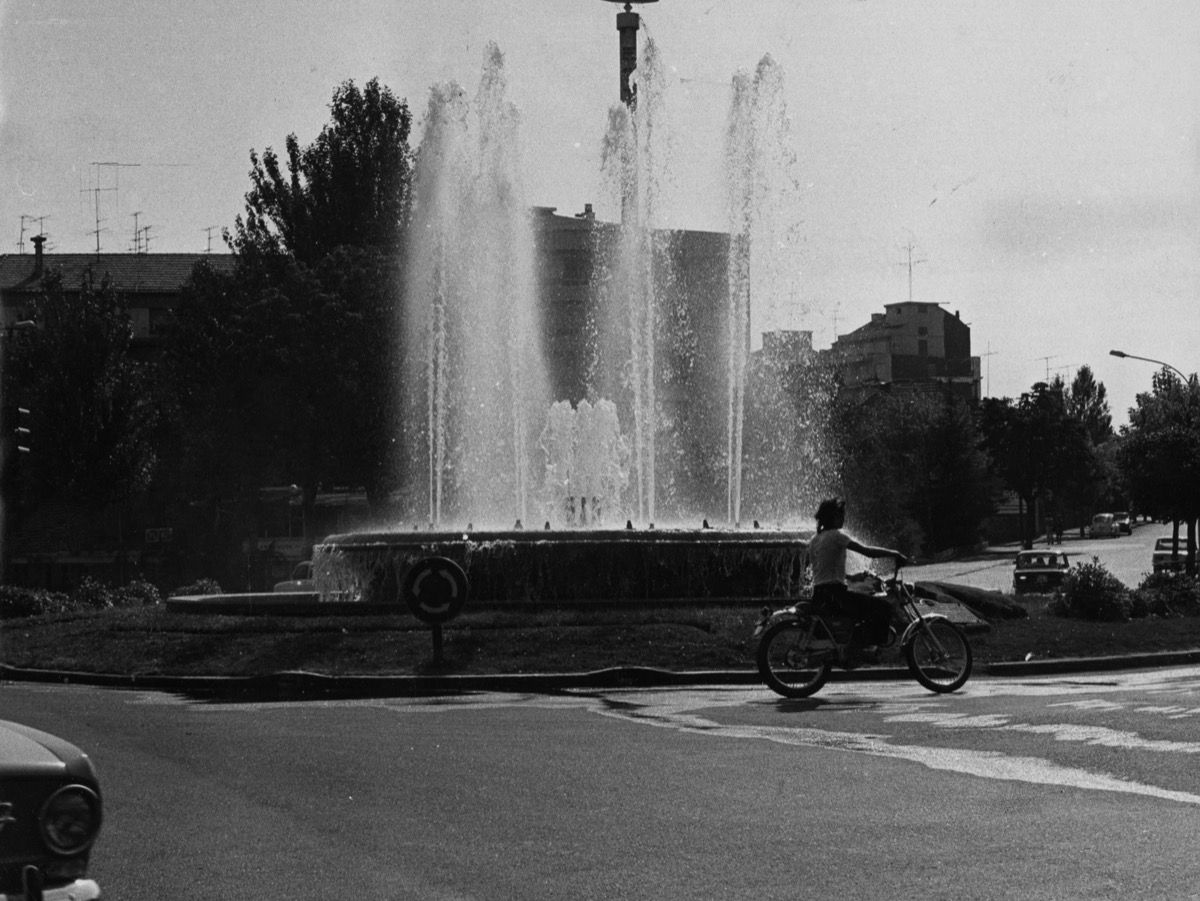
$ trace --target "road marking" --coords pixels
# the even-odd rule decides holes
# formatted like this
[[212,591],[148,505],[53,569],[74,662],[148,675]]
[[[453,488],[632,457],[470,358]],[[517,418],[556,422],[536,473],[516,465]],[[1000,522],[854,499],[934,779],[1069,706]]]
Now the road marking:
[[[766,740],[778,743],[906,760],[934,770],[949,771],[980,778],[1138,795],[1200,806],[1200,795],[1160,787],[1076,767],[1064,766],[1040,757],[1009,755],[1002,752],[893,743],[887,735],[810,728],[722,724],[694,711],[698,709],[746,705],[744,696],[733,698],[733,692],[688,692],[682,697],[669,693],[639,692],[632,704],[616,706],[606,705],[597,711],[602,715],[691,733],[717,737]],[[1194,753],[1191,743],[1145,742],[1149,747],[1140,747],[1123,734],[1089,727],[1051,726],[1046,734],[1040,726],[1018,723],[1019,731],[1053,735],[1057,740],[1086,740],[1098,743],[1125,742],[1114,746],[1140,750],[1184,750]],[[940,722],[952,721],[953,716],[942,715]],[[1166,745],[1182,746],[1168,749]]]

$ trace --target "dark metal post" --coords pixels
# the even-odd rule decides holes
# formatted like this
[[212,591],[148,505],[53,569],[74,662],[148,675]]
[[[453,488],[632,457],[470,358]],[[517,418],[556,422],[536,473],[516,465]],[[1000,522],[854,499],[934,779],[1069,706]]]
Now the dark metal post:
[[633,4],[656,2],[658,0],[608,0],[608,2],[624,2],[624,11],[617,14],[617,29],[619,33],[620,58],[620,98],[622,103],[631,108],[636,105],[636,86],[631,84],[630,79],[637,66],[637,35],[640,25],[640,16],[632,10]]
[[630,79],[637,66],[637,34],[640,24],[640,16],[630,10],[630,6],[627,2],[625,12],[617,13],[617,26],[620,36],[620,96],[622,103],[630,107],[636,106],[636,86],[630,84]]

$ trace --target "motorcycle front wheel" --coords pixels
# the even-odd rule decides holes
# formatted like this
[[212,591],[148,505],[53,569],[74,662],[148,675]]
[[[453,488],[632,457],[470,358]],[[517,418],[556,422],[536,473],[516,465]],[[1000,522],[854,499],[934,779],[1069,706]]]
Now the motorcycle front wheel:
[[903,648],[908,666],[915,679],[923,686],[933,692],[946,693],[955,691],[967,681],[972,670],[973,654],[966,636],[958,626],[946,620],[935,620],[925,623],[914,632],[910,640]]
[[769,628],[761,637],[756,654],[758,669],[765,683],[776,693],[789,698],[802,698],[812,695],[824,685],[830,675],[832,643],[828,638],[817,639],[809,622],[783,621]]

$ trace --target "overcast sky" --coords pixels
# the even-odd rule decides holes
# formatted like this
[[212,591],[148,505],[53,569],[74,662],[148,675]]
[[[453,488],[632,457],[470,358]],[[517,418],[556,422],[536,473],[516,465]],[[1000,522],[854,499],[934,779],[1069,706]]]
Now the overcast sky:
[[[1199,368],[1200,208],[1200,5],[1193,0],[1130,2],[1087,0],[663,0],[642,6],[643,39],[654,38],[666,67],[672,177],[663,212],[672,227],[725,230],[722,146],[731,79],[769,53],[783,70],[803,222],[788,294],[800,299],[764,326],[810,329],[819,348],[909,295],[907,246],[913,247],[913,300],[942,303],[972,326],[973,352],[983,358],[984,393],[1015,397],[1037,380],[1088,363],[1107,387],[1118,423],[1157,367],[1107,355],[1112,347],[1168,362],[1190,374]],[[572,214],[591,201],[603,217],[616,218],[602,188],[599,144],[618,89],[616,4],[592,0],[346,0],[213,0],[171,4],[140,0],[9,0],[0,6],[0,251],[17,252],[22,216],[39,217],[55,251],[94,250],[97,211],[103,251],[132,249],[135,223],[149,227],[150,251],[203,251],[243,208],[251,149],[282,148],[288,132],[310,142],[327,121],[331,92],[342,80],[378,77],[412,107],[418,130],[432,84],[453,80],[474,91],[489,40],[504,51],[510,98],[522,112],[529,202]],[[26,224],[26,252],[39,223]]]

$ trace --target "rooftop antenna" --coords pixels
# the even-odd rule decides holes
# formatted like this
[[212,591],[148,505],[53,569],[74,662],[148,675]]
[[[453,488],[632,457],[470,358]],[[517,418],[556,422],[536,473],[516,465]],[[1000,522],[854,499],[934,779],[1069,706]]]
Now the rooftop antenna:
[[1045,380],[1048,385],[1050,379],[1050,373],[1049,360],[1056,358],[1060,355],[1049,355],[1047,356],[1039,357],[1034,359],[1042,360],[1045,364]]
[[206,234],[207,242],[206,253],[212,253],[212,234],[219,226],[209,226],[202,229]]
[[990,397],[990,357],[998,352],[990,350],[990,340],[987,345],[987,352],[981,355],[986,359],[986,377],[985,390],[986,396]]
[[907,262],[898,264],[898,265],[907,266],[908,274],[908,299],[910,303],[913,301],[913,267],[917,264],[928,261],[924,258],[920,259],[913,259],[914,244],[910,241],[904,248],[907,252]]
[[[91,164],[95,169],[95,187],[88,189],[93,195],[95,220],[96,228],[88,233],[96,235],[96,255],[101,253],[100,234],[108,229],[101,228],[101,224],[104,220],[100,215],[100,193],[105,192],[119,193],[119,169],[124,168],[140,167],[140,164],[111,161],[99,162],[94,160]],[[113,169],[113,183],[111,187],[100,187],[100,171],[103,167]]]
[[46,218],[50,218],[45,216],[40,217],[24,214],[20,214],[20,233],[19,240],[17,244],[19,254],[24,254],[24,248],[25,244],[24,239],[27,223],[32,222],[39,222],[39,234],[40,232],[40,224]]
[[133,243],[132,252],[137,255],[140,251],[140,231],[138,225],[138,220],[140,215],[140,211],[134,211],[131,215],[134,221],[133,238]]

